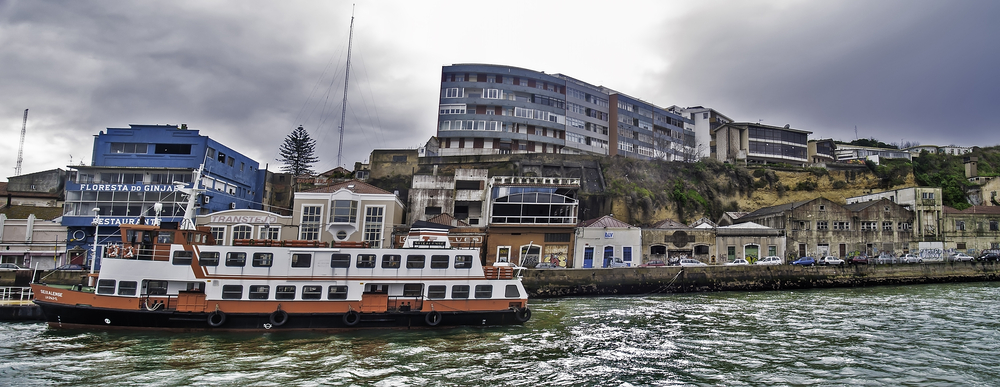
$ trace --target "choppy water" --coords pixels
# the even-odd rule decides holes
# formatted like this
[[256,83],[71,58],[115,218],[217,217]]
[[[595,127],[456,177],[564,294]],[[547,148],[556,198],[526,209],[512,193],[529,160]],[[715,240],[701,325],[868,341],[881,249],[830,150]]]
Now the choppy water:
[[971,283],[868,288],[746,293],[742,292],[532,300],[533,318],[524,327],[506,327],[342,332],[338,333],[184,334],[53,330],[40,323],[0,323],[0,385],[251,385],[276,386],[357,385],[387,386],[552,385],[580,386],[749,385],[937,385],[988,386],[1000,384],[1000,283]]

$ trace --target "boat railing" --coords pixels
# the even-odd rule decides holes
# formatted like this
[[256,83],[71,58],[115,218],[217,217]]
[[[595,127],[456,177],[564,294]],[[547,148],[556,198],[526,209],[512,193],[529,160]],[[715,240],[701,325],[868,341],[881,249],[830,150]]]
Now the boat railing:
[[140,243],[125,243],[121,244],[109,244],[104,246],[103,258],[123,259],[152,260],[164,261],[169,260],[169,256],[170,252],[169,245],[157,244],[150,244],[144,245]]
[[0,287],[0,300],[4,303],[23,303],[33,301],[33,293],[30,287],[6,286],[8,287]]

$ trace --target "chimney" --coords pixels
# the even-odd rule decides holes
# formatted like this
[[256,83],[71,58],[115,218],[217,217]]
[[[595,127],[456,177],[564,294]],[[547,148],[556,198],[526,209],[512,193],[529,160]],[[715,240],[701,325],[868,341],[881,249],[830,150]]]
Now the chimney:
[[977,167],[978,157],[974,156],[964,156],[965,171],[967,179],[978,177]]

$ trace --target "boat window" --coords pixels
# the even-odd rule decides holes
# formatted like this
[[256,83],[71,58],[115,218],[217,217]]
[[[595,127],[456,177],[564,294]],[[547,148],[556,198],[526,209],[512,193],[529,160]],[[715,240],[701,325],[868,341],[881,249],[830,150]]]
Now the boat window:
[[249,288],[249,294],[248,299],[269,299],[269,290],[270,290],[268,285],[251,285]]
[[242,297],[243,285],[223,285],[222,294],[222,299],[241,299]]
[[118,295],[135,295],[137,288],[137,281],[120,281],[118,288]]
[[246,260],[246,252],[227,252],[226,266],[233,266],[244,267]]
[[403,291],[403,296],[408,297],[418,297],[422,295],[423,284],[418,283],[414,284],[404,284]]
[[207,238],[205,234],[200,232],[188,232],[186,234],[187,240],[189,244],[201,245],[207,243]]
[[98,281],[97,294],[114,294],[115,292],[116,280],[111,280],[103,279]]
[[175,251],[173,255],[172,263],[175,265],[191,265],[193,255],[193,251],[186,251],[182,250],[180,251]]
[[273,260],[273,253],[254,253],[253,258],[252,265],[255,267],[271,267]]
[[341,299],[347,299],[348,291],[348,286],[329,286],[328,291],[328,299],[332,300]]
[[167,281],[155,280],[149,280],[145,281],[146,287],[145,295],[166,295],[167,293],[168,284]]
[[469,298],[470,285],[454,285],[452,288],[452,299],[465,299]]
[[445,298],[446,294],[446,285],[429,285],[428,288],[427,297],[433,299],[441,299]]
[[461,269],[465,269],[472,268],[472,263],[473,255],[455,255],[455,268]]
[[357,260],[357,268],[374,268],[376,260],[376,255],[372,254],[359,254]]
[[202,266],[218,266],[219,262],[220,252],[201,252],[199,259],[199,264]]
[[406,268],[410,269],[411,268],[415,268],[420,269],[424,268],[425,264],[425,255],[408,255],[407,257]]
[[322,293],[322,286],[303,286],[302,295],[302,299],[306,300],[307,299],[321,299]]
[[431,258],[431,265],[430,265],[432,269],[447,269],[449,266],[450,257],[447,255],[432,255]]
[[173,243],[174,237],[174,231],[160,231],[157,235],[157,244],[168,244]]
[[401,256],[393,254],[386,254],[382,256],[382,261],[381,268],[399,268],[401,261]]
[[291,267],[305,268],[311,267],[311,262],[312,254],[304,253],[294,254],[292,256]]
[[276,286],[275,299],[294,299],[296,292],[296,286],[290,285],[279,285],[281,286]]
[[492,285],[476,285],[475,290],[475,298],[491,298],[493,289],[492,290]]
[[521,296],[519,290],[517,286],[512,284],[508,284],[510,285],[506,285],[505,292],[505,297],[508,298],[520,298]]
[[331,255],[331,268],[349,268],[351,263],[351,258],[350,254],[343,254],[335,253]]

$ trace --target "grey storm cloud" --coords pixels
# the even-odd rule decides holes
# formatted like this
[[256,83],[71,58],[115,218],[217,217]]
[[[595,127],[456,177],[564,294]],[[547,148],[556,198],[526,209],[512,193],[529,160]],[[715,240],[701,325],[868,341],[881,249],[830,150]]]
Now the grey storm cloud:
[[[887,142],[918,141],[925,144],[996,145],[1000,139],[989,114],[998,101],[1000,48],[991,40],[1000,35],[1000,3],[980,0],[934,1],[630,1],[611,4],[599,1],[506,2],[503,6],[464,2],[358,1],[342,165],[349,167],[367,158],[372,149],[417,147],[434,135],[441,66],[456,63],[496,63],[565,74],[635,96],[661,106],[709,106],[738,121],[755,121],[813,131],[813,137],[847,140],[871,136]],[[276,170],[277,146],[294,127],[302,124],[319,143],[319,171],[336,167],[351,2],[191,1],[153,2],[51,1],[0,1],[0,157],[1,177],[13,175],[24,108],[30,109],[23,167],[25,173],[61,167],[91,160],[92,136],[106,128],[140,124],[186,124]]]

